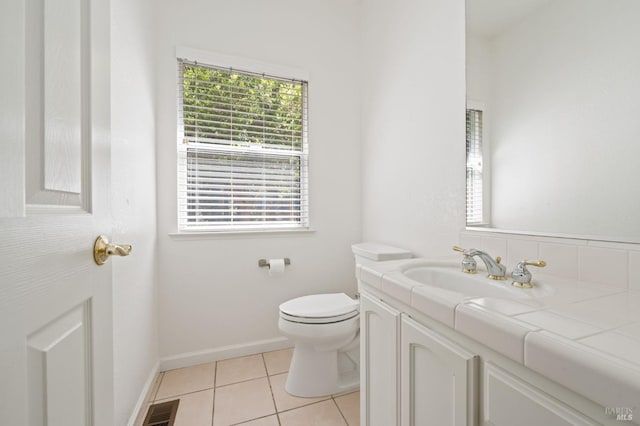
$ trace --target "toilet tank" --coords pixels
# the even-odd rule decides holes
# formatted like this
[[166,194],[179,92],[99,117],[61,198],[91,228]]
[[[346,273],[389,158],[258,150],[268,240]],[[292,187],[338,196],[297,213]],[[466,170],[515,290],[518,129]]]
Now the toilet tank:
[[352,244],[352,250],[357,264],[365,265],[383,261],[405,259],[413,257],[412,253],[407,250],[379,243],[365,243]]

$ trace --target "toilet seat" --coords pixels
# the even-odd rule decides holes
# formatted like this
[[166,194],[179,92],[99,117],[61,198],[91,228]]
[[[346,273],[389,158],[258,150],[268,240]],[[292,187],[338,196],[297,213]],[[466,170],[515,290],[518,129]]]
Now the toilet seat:
[[281,304],[279,308],[280,312],[280,317],[288,321],[310,324],[324,324],[343,321],[353,318],[359,314],[359,303],[343,293],[334,293],[330,294],[321,294],[305,296],[290,300]]
[[359,315],[359,311],[353,311],[351,313],[333,317],[312,318],[306,317],[293,316],[282,312],[280,312],[280,317],[285,320],[304,324],[326,324],[344,321],[352,318]]

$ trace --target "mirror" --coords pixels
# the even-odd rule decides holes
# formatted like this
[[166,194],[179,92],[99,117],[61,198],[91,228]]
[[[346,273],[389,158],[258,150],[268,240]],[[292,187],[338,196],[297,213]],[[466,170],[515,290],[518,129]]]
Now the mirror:
[[640,0],[467,0],[467,110],[480,111],[467,120],[467,137],[481,139],[481,145],[472,145],[467,164],[468,225],[525,234],[563,236],[613,241],[640,242],[640,24]]

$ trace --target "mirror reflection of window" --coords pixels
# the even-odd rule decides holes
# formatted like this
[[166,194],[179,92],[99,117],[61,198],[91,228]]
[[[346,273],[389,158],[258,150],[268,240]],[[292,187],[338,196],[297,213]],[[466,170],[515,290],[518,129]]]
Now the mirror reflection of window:
[[[640,0],[466,0],[466,91],[467,108],[481,110],[483,114],[483,222],[479,227],[476,216],[469,218],[469,228],[491,228],[500,232],[640,243],[640,197],[628,195],[638,193],[640,138],[640,26],[636,24],[640,15]],[[471,187],[466,194],[478,194]]]
[[482,140],[483,118],[483,111],[476,109],[466,109],[466,209],[467,225],[478,225],[483,223],[483,153]]

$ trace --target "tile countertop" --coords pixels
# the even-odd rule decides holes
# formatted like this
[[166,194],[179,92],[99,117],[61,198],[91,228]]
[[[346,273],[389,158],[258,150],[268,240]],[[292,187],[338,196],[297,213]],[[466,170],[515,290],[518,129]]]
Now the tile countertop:
[[[534,272],[533,283],[540,282],[553,287],[553,294],[535,298],[505,297],[474,297],[423,284],[408,278],[399,270],[409,262],[419,262],[427,259],[410,259],[357,267],[356,274],[361,281],[393,297],[430,317],[551,379],[605,407],[628,407],[640,409],[640,291],[616,288],[592,283],[568,280]],[[429,262],[458,268],[458,261],[443,259],[428,259]],[[520,293],[532,290],[513,288]]]

